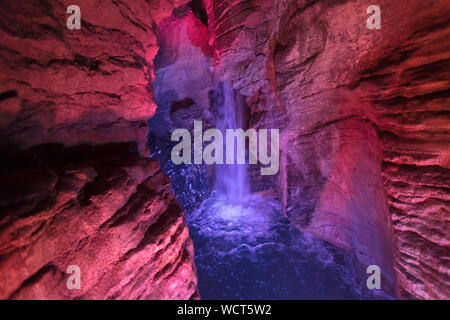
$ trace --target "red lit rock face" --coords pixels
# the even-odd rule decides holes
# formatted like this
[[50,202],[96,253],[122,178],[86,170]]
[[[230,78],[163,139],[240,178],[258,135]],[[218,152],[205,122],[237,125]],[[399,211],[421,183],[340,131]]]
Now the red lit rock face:
[[[157,162],[146,158],[147,120],[154,114],[156,106],[150,85],[153,75],[152,61],[158,50],[155,32],[158,24],[186,1],[107,1],[101,4],[83,0],[76,3],[81,8],[82,30],[66,29],[66,1],[9,1],[0,2],[0,36],[2,40],[0,67],[0,136],[2,160],[0,174],[2,180],[0,196],[0,299],[183,299],[198,298],[191,240],[180,208],[174,199],[168,178],[160,171]],[[66,285],[68,265],[79,265],[81,273],[81,289],[69,290]]]
[[[192,245],[182,211],[172,193],[169,179],[160,169],[156,161],[140,157],[133,142],[95,146],[81,146],[66,148],[60,145],[41,145],[25,152],[13,147],[2,147],[2,193],[0,226],[1,230],[0,299],[186,299],[198,297]],[[70,264],[80,267],[81,289],[68,290],[66,283],[70,275],[65,272]]]
[[448,18],[450,11],[448,0],[425,3],[421,1],[377,1],[381,9],[381,30],[369,30],[366,26],[368,1],[234,1],[206,1],[211,39],[215,49],[216,73],[232,81],[234,87],[246,96],[251,109],[250,124],[253,128],[281,128],[281,172],[273,182],[289,217],[300,229],[355,251],[363,265],[378,264],[381,268],[387,285],[393,285],[395,276],[397,280],[397,290],[399,298],[444,299],[450,297],[450,238],[449,211],[450,151],[448,142],[450,137],[449,114],[449,31]]
[[2,92],[15,91],[14,97],[5,100],[5,105],[1,110],[2,123],[0,128],[3,141],[27,147],[46,142],[60,142],[71,145],[85,142],[96,143],[107,143],[111,141],[138,141],[141,151],[145,153],[146,121],[153,115],[156,108],[149,83],[153,72],[152,61],[158,49],[154,26],[171,14],[172,10],[187,1],[175,1],[170,3],[166,1],[135,1],[131,3],[120,1],[109,1],[100,5],[87,0],[76,2],[81,9],[82,30],[69,30],[66,26],[66,19],[70,16],[66,12],[67,4],[62,1],[50,1],[45,7],[38,1],[19,2],[15,1],[2,1],[0,9],[3,21],[1,35],[2,43],[9,44],[2,48],[0,67]]
[[[449,52],[448,1],[378,0],[382,13],[381,31],[366,29],[368,1],[277,1],[205,0],[217,79],[226,78],[247,98],[253,128],[282,128],[280,174],[271,182],[293,224],[305,231],[355,251],[362,263],[381,265],[386,287],[396,282],[399,298],[450,298],[449,156]],[[198,297],[192,251],[182,213],[174,200],[167,180],[154,161],[146,159],[147,119],[154,114],[156,106],[150,84],[154,79],[153,59],[158,51],[156,30],[175,9],[188,1],[107,1],[101,5],[87,0],[77,1],[82,10],[82,31],[66,29],[66,1],[4,1],[0,3],[0,88],[0,138],[2,154],[0,212],[0,298],[188,299]],[[182,21],[190,43],[206,57],[212,54],[204,39],[205,28],[190,16]],[[81,268],[81,290],[68,290],[66,268],[73,263]],[[181,93],[190,88],[183,83]]]
[[[158,104],[164,114],[169,111],[171,103],[185,99],[190,99],[201,108],[204,114],[192,114],[192,112],[183,112],[184,116],[194,119],[201,119],[210,118],[208,92],[212,89],[213,80],[211,70],[212,66],[212,49],[208,43],[207,27],[190,11],[188,6],[183,6],[159,24],[157,34],[160,49],[155,59],[155,80],[152,84]],[[185,129],[186,125],[178,124]]]

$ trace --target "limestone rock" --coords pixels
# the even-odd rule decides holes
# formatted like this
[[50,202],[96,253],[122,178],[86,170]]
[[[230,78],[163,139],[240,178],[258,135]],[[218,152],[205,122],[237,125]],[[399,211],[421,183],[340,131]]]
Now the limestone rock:
[[[244,1],[236,0],[210,1],[204,2],[208,12],[211,44],[214,48],[216,73],[229,80],[247,99],[250,109],[250,126],[257,128],[281,128],[281,172],[266,186],[275,185],[274,192],[283,203],[287,216],[300,229],[356,252],[360,261],[365,265],[376,264],[380,266],[387,285],[393,287],[397,277],[397,293],[400,298],[443,299],[450,297],[450,239],[449,188],[450,160],[449,91],[450,49],[448,39],[450,30],[448,18],[450,9],[447,1],[377,1],[381,10],[381,30],[371,30],[366,27],[368,1]],[[263,185],[256,176],[254,185]]]

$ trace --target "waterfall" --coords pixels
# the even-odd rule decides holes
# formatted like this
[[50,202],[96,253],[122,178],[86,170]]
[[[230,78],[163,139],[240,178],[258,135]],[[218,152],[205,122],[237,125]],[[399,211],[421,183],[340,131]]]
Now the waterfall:
[[[228,203],[237,203],[242,202],[245,197],[249,194],[249,185],[247,179],[247,172],[245,164],[237,164],[237,141],[232,142],[224,140],[224,150],[226,150],[225,143],[234,143],[234,164],[225,164],[226,156],[224,152],[224,164],[216,164],[215,170],[216,176],[216,183],[215,187],[220,196],[224,197]],[[225,82],[221,82],[215,92],[213,103],[216,110],[216,128],[220,130],[225,138],[227,129],[244,129],[243,116],[243,98],[239,93],[235,92],[231,86]]]
[[[281,204],[274,197],[251,194],[246,174],[246,165],[228,164],[216,164],[215,170],[216,178],[215,191],[187,218],[190,234],[194,243],[199,288],[201,296],[206,299],[350,299],[373,298],[372,292],[366,288],[366,281],[360,281],[357,275],[364,274],[364,270],[358,268],[351,253],[308,235],[301,233],[290,221],[283,217]],[[245,129],[243,118],[243,98],[226,83],[220,83],[210,94],[210,101],[216,115],[216,126],[226,138],[226,129]],[[230,141],[224,140],[224,150]],[[237,152],[233,152],[235,163],[237,158]],[[238,144],[234,141],[235,151]]]

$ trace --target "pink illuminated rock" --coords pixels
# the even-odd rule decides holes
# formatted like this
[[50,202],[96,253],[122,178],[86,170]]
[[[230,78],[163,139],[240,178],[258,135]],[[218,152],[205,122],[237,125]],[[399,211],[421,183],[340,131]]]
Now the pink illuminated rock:
[[[58,145],[42,145],[25,152],[14,147],[2,148],[3,155],[1,177],[3,181],[0,225],[1,231],[0,298],[19,299],[185,299],[198,297],[192,245],[182,211],[171,192],[170,181],[160,169],[156,161],[143,158],[136,152],[136,145],[123,143],[97,146],[84,145],[68,148]],[[71,264],[80,267],[81,289],[68,290],[66,283],[70,275],[65,272]]]
[[[156,78],[153,62],[160,45],[170,47],[155,63],[160,63],[160,80],[164,87],[175,83],[174,120],[185,122],[181,110],[192,107],[196,114],[203,114],[211,81],[229,81],[246,99],[250,127],[281,129],[281,172],[271,180],[252,173],[253,188],[271,192],[281,200],[286,215],[298,228],[353,251],[363,265],[380,265],[384,288],[395,290],[400,299],[450,299],[450,204],[449,33],[450,6],[448,0],[424,1],[414,0],[376,1],[381,10],[381,30],[366,28],[368,1],[203,0],[208,16],[209,44],[206,27],[190,13],[176,19],[171,14],[189,1],[107,1],[101,5],[90,0],[77,1],[82,11],[82,30],[66,29],[66,1],[21,1],[3,0],[0,4],[2,45],[0,49],[0,147],[2,151],[0,213],[0,298],[29,299],[183,299],[198,298],[191,243],[181,210],[173,197],[168,179],[159,169],[157,162],[145,158],[149,119],[157,110],[151,85]],[[69,290],[66,285],[68,265],[80,266],[81,289]],[[200,67],[192,69],[193,56]]]
[[[392,288],[397,277],[397,293],[400,298],[443,299],[450,297],[450,230],[449,219],[450,131],[448,111],[449,65],[448,18],[450,7],[447,1],[428,3],[421,1],[377,1],[381,10],[381,30],[367,28],[367,7],[374,3],[347,1],[206,1],[206,5],[209,19],[210,42],[214,47],[216,75],[229,80],[247,99],[250,110],[250,126],[258,128],[281,128],[281,171],[277,178],[264,184],[275,186],[273,190],[283,203],[288,217],[300,229],[354,251],[362,263],[379,265],[385,278],[383,284]],[[256,174],[252,179],[255,190],[264,183]]]
[[107,1],[101,5],[85,0],[77,2],[82,16],[81,30],[66,28],[67,15],[65,1],[49,1],[48,6],[42,6],[39,1],[18,2],[14,1],[3,1],[1,5],[2,21],[10,21],[0,32],[1,42],[9,45],[2,49],[2,58],[0,64],[0,83],[2,92],[15,90],[20,101],[20,109],[13,103],[8,101],[8,106],[0,108],[1,119],[7,112],[8,121],[1,124],[0,130],[2,141],[26,147],[47,142],[59,142],[71,145],[85,142],[98,143],[107,143],[111,141],[137,141],[142,152],[146,154],[146,121],[154,114],[156,107],[149,84],[153,71],[152,62],[158,49],[154,25],[170,15],[173,9],[188,1],[154,1],[150,3],[136,0],[131,3],[120,1]]
[[[82,24],[81,30],[66,28],[66,1],[9,1],[0,4],[2,46],[0,50],[0,140],[1,144],[0,187],[0,299],[195,299],[199,297],[192,245],[182,211],[173,196],[169,180],[160,170],[157,162],[146,158],[147,150],[148,119],[154,114],[156,108],[150,83],[153,76],[153,60],[158,50],[155,27],[171,14],[173,9],[188,1],[107,1],[101,4],[82,0],[75,3],[81,8]],[[71,290],[67,285],[67,268],[72,265],[80,267],[81,288]]]

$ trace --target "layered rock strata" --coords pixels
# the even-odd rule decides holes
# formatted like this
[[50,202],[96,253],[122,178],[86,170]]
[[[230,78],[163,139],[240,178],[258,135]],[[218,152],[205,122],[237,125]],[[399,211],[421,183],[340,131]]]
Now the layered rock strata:
[[[82,0],[76,2],[81,10],[81,29],[68,29],[65,22],[71,14],[65,12],[70,3],[56,1],[2,1],[0,5],[0,56],[0,139],[2,152],[0,212],[0,299],[185,299],[198,298],[192,245],[182,212],[172,193],[169,180],[161,171],[157,162],[147,158],[148,119],[153,116],[156,106],[150,84],[154,79],[153,60],[158,50],[156,31],[158,24],[187,1],[108,1],[100,3]],[[74,265],[80,268],[80,289],[70,289],[67,283],[70,274],[67,268]]]
[[[450,297],[450,251],[449,176],[450,172],[449,125],[449,68],[450,49],[448,44],[450,7],[446,1],[380,1],[373,3],[365,0],[351,1],[205,1],[209,19],[210,42],[214,47],[216,73],[227,79],[246,97],[250,110],[250,126],[257,128],[281,128],[281,171],[266,186],[274,185],[275,192],[284,205],[286,216],[300,229],[354,251],[363,264],[380,266],[385,277],[384,284],[392,288],[397,277],[397,293],[400,298],[443,299]],[[374,3],[381,8],[381,29],[369,29],[367,8]],[[255,175],[254,186],[263,184]]]

